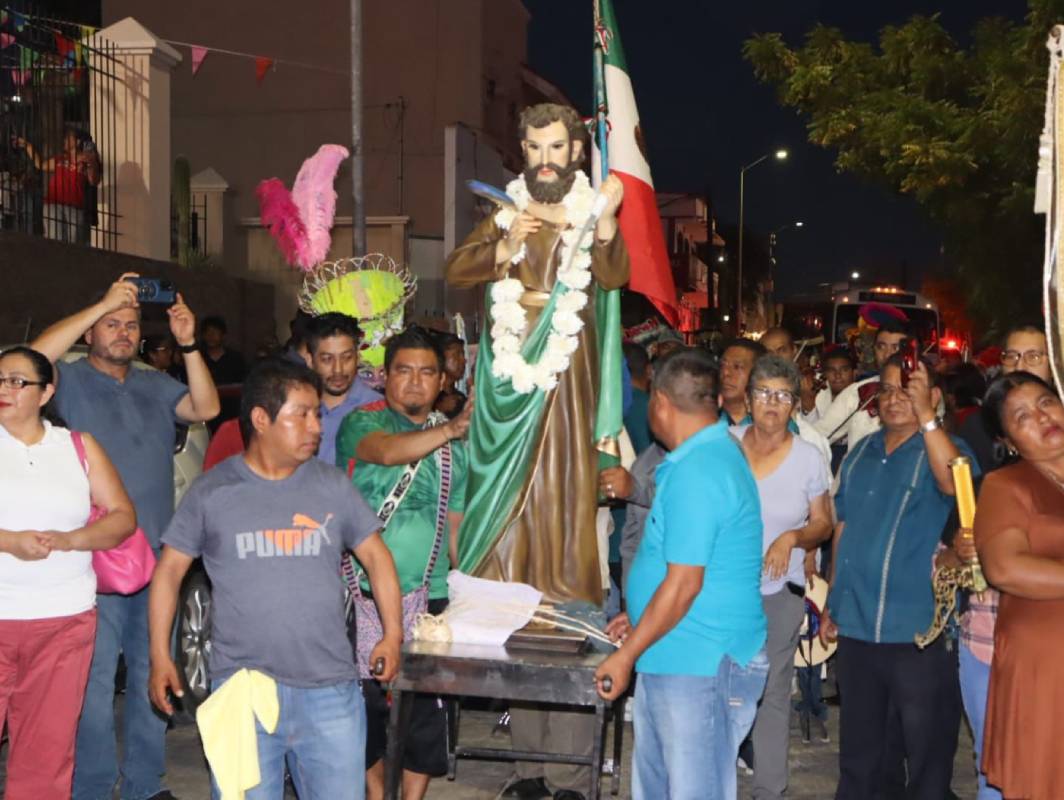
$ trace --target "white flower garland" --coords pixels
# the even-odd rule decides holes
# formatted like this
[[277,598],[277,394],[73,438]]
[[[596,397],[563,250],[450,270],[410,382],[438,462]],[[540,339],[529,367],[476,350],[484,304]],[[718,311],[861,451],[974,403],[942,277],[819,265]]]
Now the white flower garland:
[[[493,375],[500,380],[510,379],[515,392],[526,394],[538,389],[547,392],[557,387],[559,373],[568,368],[571,356],[579,346],[578,336],[584,325],[578,313],[587,305],[588,297],[584,290],[591,284],[591,246],[594,238],[589,236],[574,255],[572,251],[591,211],[596,194],[583,171],[577,171],[571,188],[563,199],[567,227],[562,233],[561,265],[556,278],[565,288],[557,298],[550,323],[551,329],[544,352],[537,363],[529,365],[520,352],[527,326],[526,312],[519,302],[525,290],[521,280],[505,278],[493,283],[491,289],[493,323],[491,333],[494,345]],[[518,213],[527,208],[531,199],[523,175],[508,183],[506,191],[515,201],[517,210],[501,209],[495,215],[496,225],[508,231]],[[516,265],[527,256],[527,250],[523,242],[520,250],[510,260]]]

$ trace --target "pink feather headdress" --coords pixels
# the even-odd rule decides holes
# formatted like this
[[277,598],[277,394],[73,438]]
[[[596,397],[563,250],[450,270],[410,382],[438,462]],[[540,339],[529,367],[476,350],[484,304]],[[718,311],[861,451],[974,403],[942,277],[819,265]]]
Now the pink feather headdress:
[[290,193],[279,178],[270,178],[259,183],[256,192],[260,205],[260,214],[263,225],[268,227],[288,263],[307,273],[326,258],[331,244],[331,228],[334,220],[337,195],[333,185],[339,166],[349,155],[349,151],[341,145],[325,144],[301,166]]

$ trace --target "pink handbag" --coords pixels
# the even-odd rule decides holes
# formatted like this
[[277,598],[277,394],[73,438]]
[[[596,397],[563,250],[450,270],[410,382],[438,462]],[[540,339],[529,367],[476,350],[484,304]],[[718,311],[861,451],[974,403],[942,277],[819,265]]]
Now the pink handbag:
[[[130,537],[113,549],[92,551],[92,565],[97,577],[97,593],[130,595],[139,592],[150,582],[156,561],[154,553],[144,532],[139,526]],[[84,443],[80,432],[71,430],[71,438],[81,464],[87,475],[89,471]],[[106,509],[93,504],[86,524],[91,524],[110,513]]]

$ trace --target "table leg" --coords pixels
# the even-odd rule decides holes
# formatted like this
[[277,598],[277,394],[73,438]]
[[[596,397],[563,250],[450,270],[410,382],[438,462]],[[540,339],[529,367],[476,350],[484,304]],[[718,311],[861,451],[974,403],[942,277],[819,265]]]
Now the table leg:
[[447,779],[454,782],[456,776],[457,758],[455,753],[458,743],[459,735],[460,713],[460,698],[451,698],[448,702],[449,707],[448,722],[447,728],[448,732],[448,772]]
[[399,789],[401,780],[402,764],[403,740],[406,730],[403,718],[404,692],[397,690],[392,691],[392,702],[387,730],[387,740],[384,770],[384,800],[399,800]]
[[620,793],[621,781],[623,748],[624,718],[626,695],[615,701],[613,706],[614,726],[613,767],[611,794],[615,796]]
[[595,707],[596,722],[595,727],[595,734],[593,738],[593,747],[591,755],[591,776],[589,800],[599,800],[600,794],[601,775],[603,766],[604,742],[606,733],[605,714],[606,704],[600,700]]

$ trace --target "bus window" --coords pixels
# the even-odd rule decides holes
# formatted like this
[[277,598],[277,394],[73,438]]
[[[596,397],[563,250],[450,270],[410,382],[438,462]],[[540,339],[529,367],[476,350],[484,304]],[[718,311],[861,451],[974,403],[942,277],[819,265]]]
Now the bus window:
[[[935,310],[910,307],[900,308],[909,318],[908,326],[912,335],[918,337],[925,349],[932,345],[938,346],[938,315]],[[860,306],[856,304],[838,304],[836,308],[834,331],[834,343],[847,343],[847,332],[858,326],[859,310]]]

